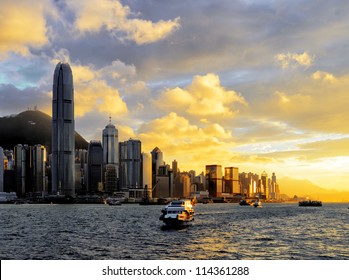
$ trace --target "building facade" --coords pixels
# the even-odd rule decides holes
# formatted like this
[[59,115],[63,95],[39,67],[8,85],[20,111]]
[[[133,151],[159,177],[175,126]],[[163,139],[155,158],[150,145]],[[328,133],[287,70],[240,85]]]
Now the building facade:
[[90,141],[88,148],[87,157],[87,163],[88,167],[87,174],[87,193],[91,194],[95,194],[104,190],[103,183],[103,150],[102,145],[100,141]]
[[221,197],[223,190],[223,185],[222,166],[220,165],[206,165],[206,186],[210,196],[213,197]]
[[130,197],[142,197],[143,193],[142,170],[142,163],[141,142],[140,140],[128,139],[130,140],[119,143],[119,153],[120,151],[119,160],[119,166],[120,164],[119,173],[119,181],[120,191],[129,193]]
[[58,193],[68,195],[75,195],[75,158],[75,134],[74,111],[74,100],[73,77],[71,69],[68,63],[59,62],[56,66],[53,78],[53,89],[52,112],[52,164],[51,168],[52,176],[52,193]]

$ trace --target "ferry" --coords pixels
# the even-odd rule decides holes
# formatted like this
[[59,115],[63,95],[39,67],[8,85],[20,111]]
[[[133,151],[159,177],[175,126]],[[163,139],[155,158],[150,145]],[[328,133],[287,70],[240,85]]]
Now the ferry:
[[170,226],[185,225],[189,223],[194,220],[194,211],[192,203],[192,201],[188,199],[182,199],[180,200],[175,200],[173,201],[162,209],[162,213],[159,219],[163,221],[164,222],[166,226]]
[[313,206],[317,207],[322,206],[322,202],[317,200],[306,200],[302,201],[299,201],[299,206]]

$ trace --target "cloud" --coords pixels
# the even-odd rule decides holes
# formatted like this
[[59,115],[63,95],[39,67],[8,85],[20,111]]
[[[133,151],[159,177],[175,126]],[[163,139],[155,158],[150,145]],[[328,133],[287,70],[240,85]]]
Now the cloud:
[[93,66],[87,66],[73,63],[71,64],[74,80],[75,108],[75,114],[80,117],[97,109],[99,111],[114,115],[125,115],[128,111],[126,103],[121,98],[119,92],[116,88],[111,87],[99,74],[104,69],[95,70]]
[[153,22],[149,20],[134,18],[135,14],[131,12],[130,8],[128,6],[124,6],[118,1],[103,0],[98,1],[98,5],[95,5],[95,1],[91,0],[83,1],[69,1],[69,5],[76,10],[76,25],[79,30],[83,32],[98,32],[104,27],[115,34],[118,38],[131,40],[141,45],[155,42],[165,38],[180,26],[178,17],[173,20]]
[[29,55],[29,47],[38,48],[43,46],[49,42],[46,34],[47,32],[45,14],[49,13],[52,17],[55,13],[55,9],[49,0],[40,1],[34,5],[31,2],[24,0],[13,1],[9,0],[2,0],[0,10],[0,54],[6,55],[7,52],[12,52],[19,53],[23,55]]
[[155,104],[160,108],[168,111],[185,112],[192,116],[209,118],[216,117],[220,118],[233,117],[237,112],[233,107],[233,103],[247,104],[243,97],[234,91],[225,89],[220,83],[220,78],[216,75],[211,73],[204,76],[195,76],[193,79],[191,84],[184,89],[178,87],[164,91],[156,101],[155,99]]
[[336,77],[332,74],[327,72],[321,71],[317,71],[312,74],[312,78],[315,80],[321,80],[333,83],[337,81]]
[[294,67],[301,66],[308,67],[312,65],[314,61],[314,56],[309,54],[308,55],[308,51],[303,53],[286,53],[288,54],[283,53],[277,54],[275,57],[276,62],[284,69],[290,67]]

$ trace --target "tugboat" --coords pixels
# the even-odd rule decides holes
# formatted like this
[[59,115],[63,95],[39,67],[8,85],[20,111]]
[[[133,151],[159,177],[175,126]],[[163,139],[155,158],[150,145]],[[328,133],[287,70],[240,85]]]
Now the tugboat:
[[313,206],[318,207],[322,206],[322,202],[317,200],[306,200],[302,201],[299,201],[299,206]]
[[193,206],[191,200],[187,199],[183,199],[185,200],[175,200],[173,201],[164,208],[162,209],[162,213],[159,219],[163,221],[166,226],[180,226],[189,224],[190,222],[194,220],[194,211]]

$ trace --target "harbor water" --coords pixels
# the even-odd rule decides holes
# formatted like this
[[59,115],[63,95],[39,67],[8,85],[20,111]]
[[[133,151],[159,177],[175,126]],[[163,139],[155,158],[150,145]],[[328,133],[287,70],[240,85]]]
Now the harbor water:
[[331,259],[338,260],[349,259],[349,212],[348,205],[344,203],[324,203],[322,207],[300,207],[296,204],[282,203],[269,203],[257,208],[235,204],[195,204],[195,221],[188,227],[173,229],[163,228],[159,217],[163,206],[157,205],[142,206],[137,204],[125,204],[121,206],[111,206],[95,204],[85,205],[77,204],[67,205],[41,204],[0,205],[0,259],[9,259],[72,260],[139,259],[143,260],[194,259],[200,260],[213,259],[236,260],[324,260]]

